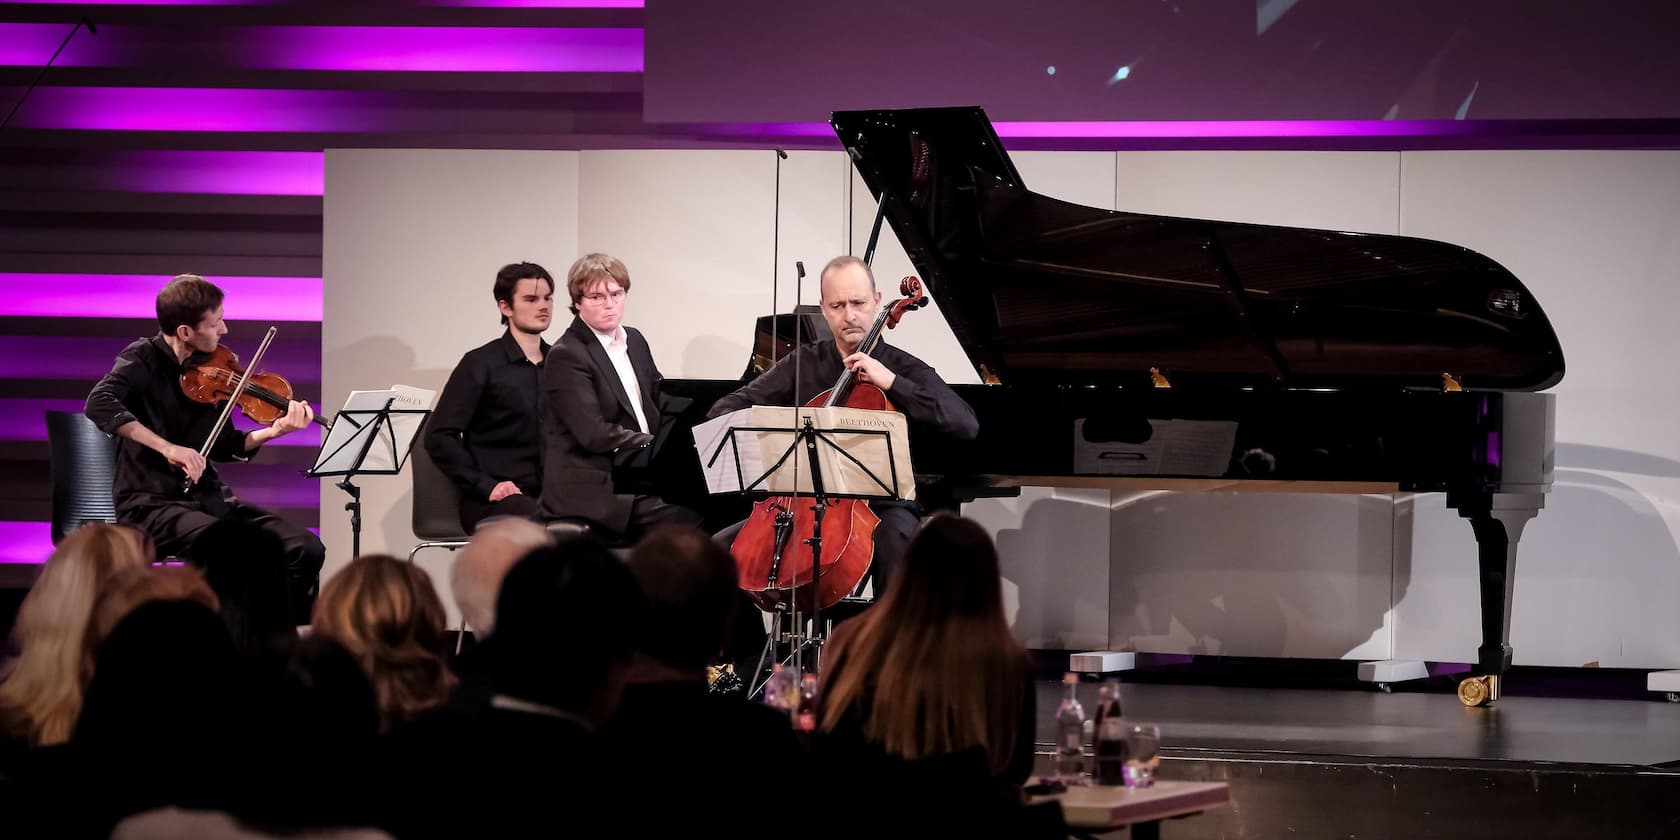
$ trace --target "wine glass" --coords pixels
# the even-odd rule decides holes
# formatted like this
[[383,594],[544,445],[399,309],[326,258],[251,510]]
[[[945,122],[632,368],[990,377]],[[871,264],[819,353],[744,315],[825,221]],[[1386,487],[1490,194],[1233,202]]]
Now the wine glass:
[[1125,784],[1128,788],[1145,788],[1151,786],[1160,760],[1160,738],[1159,727],[1151,724],[1135,724],[1128,727],[1125,737],[1126,746],[1123,773]]

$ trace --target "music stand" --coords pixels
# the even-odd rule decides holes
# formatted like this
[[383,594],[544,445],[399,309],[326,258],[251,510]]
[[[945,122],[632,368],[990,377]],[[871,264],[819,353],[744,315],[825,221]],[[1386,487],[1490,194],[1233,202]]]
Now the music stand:
[[[904,417],[900,413],[843,408],[800,408],[798,426],[775,424],[777,416],[785,423],[788,408],[754,407],[727,414],[696,428],[696,438],[712,492],[736,492],[759,500],[773,496],[811,497],[813,514],[811,536],[801,541],[810,547],[811,567],[809,582],[801,585],[793,574],[789,598],[778,603],[776,609],[792,611],[793,627],[786,640],[793,646],[789,657],[802,672],[805,646],[816,648],[815,669],[826,634],[821,624],[822,601],[818,585],[821,578],[822,526],[829,499],[907,500],[915,496]],[[790,510],[777,515],[775,552],[769,581],[775,589],[783,553],[795,519]],[[804,586],[811,590],[811,635],[804,635],[797,594]],[[770,650],[781,640],[772,632],[753,678],[759,679]],[[799,472],[793,462],[801,449],[805,452],[808,472]],[[733,456],[719,469],[726,446]],[[749,697],[761,688],[760,684],[749,687]],[[745,446],[741,438],[752,438]]]
[[[360,488],[351,481],[357,475],[395,475],[401,472],[427,416],[431,413],[429,409],[393,409],[394,396],[383,396],[390,392],[353,392],[344,409],[338,412],[317,453],[313,466],[304,473],[309,477],[343,476],[336,485],[352,498],[344,507],[351,515],[353,557],[360,555],[361,508]],[[376,408],[366,407],[366,397],[384,397],[382,405]],[[404,419],[402,434],[397,430],[399,416]]]

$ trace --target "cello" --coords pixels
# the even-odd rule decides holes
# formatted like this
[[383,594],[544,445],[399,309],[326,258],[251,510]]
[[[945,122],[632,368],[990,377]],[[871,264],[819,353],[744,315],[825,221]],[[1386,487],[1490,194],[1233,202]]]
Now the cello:
[[[730,549],[738,564],[740,589],[792,598],[801,609],[810,609],[813,599],[818,610],[831,607],[856,589],[870,569],[874,554],[874,528],[880,520],[864,499],[820,497],[802,506],[796,496],[780,495],[759,501],[735,538]],[[807,401],[804,407],[840,407],[895,411],[884,392],[875,384],[858,382],[855,371],[844,369],[834,385]],[[874,349],[885,329],[895,328],[904,314],[926,305],[927,299],[919,279],[909,275],[900,282],[901,299],[881,308],[857,350],[867,354]],[[793,534],[819,534],[820,553],[815,564],[817,579],[813,587],[813,564],[787,557],[786,549]]]

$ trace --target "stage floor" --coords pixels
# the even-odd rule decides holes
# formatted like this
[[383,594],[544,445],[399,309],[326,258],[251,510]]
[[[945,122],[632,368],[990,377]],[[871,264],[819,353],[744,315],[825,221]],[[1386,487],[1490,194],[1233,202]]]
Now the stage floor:
[[[1373,687],[1368,690],[1273,688],[1135,683],[1122,682],[1123,713],[1128,719],[1160,725],[1164,755],[1189,758],[1207,752],[1237,752],[1259,757],[1313,756],[1427,762],[1486,761],[1666,769],[1680,768],[1680,704],[1660,700],[1589,699],[1507,695],[1490,707],[1468,708],[1449,693],[1382,693]],[[1054,715],[1064,689],[1060,682],[1039,682],[1036,738],[1043,753],[1054,743]],[[1088,715],[1094,713],[1097,683],[1081,683],[1078,693]]]

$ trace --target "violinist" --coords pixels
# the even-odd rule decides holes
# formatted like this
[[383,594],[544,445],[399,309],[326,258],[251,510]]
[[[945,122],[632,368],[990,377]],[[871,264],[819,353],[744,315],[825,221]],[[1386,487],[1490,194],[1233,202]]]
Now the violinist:
[[[876,385],[911,424],[912,439],[925,434],[947,435],[959,440],[972,440],[980,430],[975,412],[926,363],[906,352],[880,341],[869,354],[859,351],[883,300],[867,263],[854,256],[839,256],[829,262],[819,276],[821,310],[835,340],[806,343],[749,384],[717,401],[709,412],[709,418],[754,405],[799,406],[833,386],[844,370],[853,370],[858,382]],[[876,599],[884,593],[893,570],[920,522],[921,508],[916,502],[874,500],[868,503],[880,520],[874,532],[874,556],[870,572]],[[731,526],[718,537],[728,542],[739,526]]]
[[[227,332],[223,317],[223,291],[200,276],[180,274],[163,287],[157,296],[156,309],[161,331],[153,337],[134,340],[119,354],[110,372],[90,391],[84,412],[101,430],[118,438],[112,490],[118,521],[149,533],[160,556],[187,557],[197,536],[221,519],[243,520],[279,536],[285,551],[293,618],[300,624],[307,623],[325,554],[322,542],[305,528],[238,500],[198,451],[216,424],[222,406],[194,401],[182,390],[182,372],[210,358]],[[209,461],[245,461],[266,442],[309,426],[315,417],[307,402],[290,401],[285,412],[266,427],[245,433],[226,423],[209,449]],[[192,480],[191,490],[183,490],[184,479]]]

